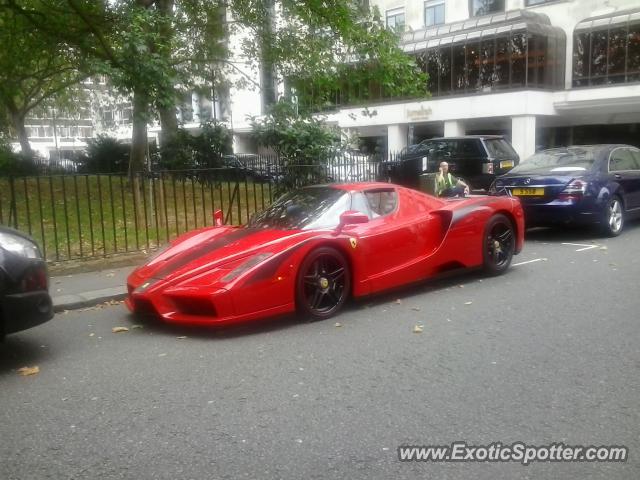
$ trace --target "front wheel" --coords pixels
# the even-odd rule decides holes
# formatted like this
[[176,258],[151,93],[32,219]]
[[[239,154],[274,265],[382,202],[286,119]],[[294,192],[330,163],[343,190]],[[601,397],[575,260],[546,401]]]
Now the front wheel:
[[605,217],[603,226],[604,233],[608,236],[613,237],[617,236],[622,232],[624,225],[624,207],[619,197],[614,196],[610,199],[605,212]]
[[303,261],[299,270],[296,285],[296,304],[300,312],[305,314],[313,320],[321,320],[331,317],[339,311],[349,296],[351,277],[349,265],[344,255],[336,249],[329,247],[321,247],[312,251]]
[[513,224],[505,215],[497,214],[490,218],[485,227],[483,242],[483,255],[485,271],[491,275],[498,275],[504,272],[509,266],[512,260],[515,249],[515,233]]

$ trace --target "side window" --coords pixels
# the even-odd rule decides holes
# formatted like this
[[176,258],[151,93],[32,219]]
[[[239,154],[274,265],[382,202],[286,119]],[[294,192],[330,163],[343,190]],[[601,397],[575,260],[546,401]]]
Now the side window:
[[393,212],[397,208],[398,199],[397,192],[393,189],[378,189],[374,190],[371,190],[364,192],[370,209],[371,209],[373,219],[379,216],[383,216]]
[[631,152],[634,158],[635,162],[635,168],[636,170],[640,170],[640,150],[631,150]]
[[479,143],[479,139],[470,139],[466,140],[462,140],[460,143],[459,155],[465,157],[474,157],[479,158],[484,156]]
[[360,192],[356,192],[352,194],[351,208],[349,209],[353,210],[358,211],[367,215],[371,220],[372,216],[366,197]]
[[633,170],[637,169],[636,164],[635,158],[632,154],[631,150],[624,148],[619,148],[610,153],[609,170],[612,171],[618,171]]

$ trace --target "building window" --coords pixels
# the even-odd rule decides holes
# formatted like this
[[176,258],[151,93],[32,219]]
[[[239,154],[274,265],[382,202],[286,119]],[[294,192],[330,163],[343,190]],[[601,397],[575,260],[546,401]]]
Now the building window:
[[[579,25],[574,34],[573,57],[573,74],[572,83],[574,87],[621,84],[640,81],[640,21],[635,20],[606,25],[599,21],[597,26],[582,29]],[[592,25],[589,20],[588,25]]]
[[445,4],[443,0],[430,0],[425,2],[424,7],[424,23],[426,27],[437,25],[445,23]]
[[487,15],[492,13],[503,12],[505,11],[505,0],[470,0],[470,10],[471,16],[480,16]]
[[388,28],[393,29],[398,29],[400,30],[404,28],[405,22],[405,17],[404,8],[395,8],[397,9],[387,10],[386,15],[386,24]]

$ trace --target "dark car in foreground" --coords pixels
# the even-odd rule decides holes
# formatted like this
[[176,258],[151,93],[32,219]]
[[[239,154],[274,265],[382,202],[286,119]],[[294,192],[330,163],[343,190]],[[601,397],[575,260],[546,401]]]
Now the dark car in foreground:
[[626,220],[640,216],[640,149],[631,146],[619,144],[601,145],[575,146],[543,150],[528,158],[507,174],[495,180],[491,190],[497,193],[504,192],[519,197],[524,209],[527,226],[558,224],[599,224],[606,235],[615,236],[621,234]]
[[6,335],[27,329],[45,322],[53,317],[53,310],[52,303],[48,290],[49,283],[46,264],[36,243],[30,238],[17,230],[0,226],[0,340]]
[[383,163],[381,177],[402,185],[417,188],[419,184],[419,175],[426,173],[437,173],[441,162],[447,162],[449,166],[449,171],[455,176],[464,180],[473,190],[487,190],[495,178],[507,172],[519,163],[519,157],[508,141],[501,136],[491,135],[479,135],[428,139],[418,144],[410,146],[402,152],[398,161]]

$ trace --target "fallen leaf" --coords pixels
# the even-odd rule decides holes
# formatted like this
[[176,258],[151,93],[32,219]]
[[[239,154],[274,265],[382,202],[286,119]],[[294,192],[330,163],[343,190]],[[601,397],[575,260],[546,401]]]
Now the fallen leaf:
[[398,304],[402,304],[402,300],[400,299],[396,299],[395,303]]
[[423,331],[423,326],[421,325],[415,325],[413,328],[413,333],[422,333]]
[[131,329],[143,329],[143,326],[138,324],[134,325],[133,326],[132,324]]
[[608,247],[607,246],[604,246],[600,247],[600,250],[608,250]]
[[461,284],[457,286],[460,288],[464,288],[464,285]]
[[91,337],[95,336],[95,333],[91,333],[90,332],[89,337]]
[[342,327],[342,324],[338,322],[337,322],[333,325],[336,327]]
[[164,357],[168,354],[164,353],[160,353],[162,354],[158,354],[158,357]]
[[18,368],[18,373],[22,376],[27,376],[39,374],[40,370],[38,366],[33,366],[35,367],[23,367],[19,369]]
[[110,278],[115,276],[115,273],[111,272],[109,273],[108,274],[107,272],[106,277],[109,277]]
[[469,302],[465,302],[465,305],[470,305],[474,302],[471,301],[467,301]]
[[186,336],[179,336],[175,338],[179,339],[185,339],[188,337]]
[[412,307],[412,310],[415,311],[419,311],[421,310],[420,307]]
[[122,327],[121,326],[117,327],[113,327],[112,329],[112,333],[128,332],[130,330],[126,327]]

